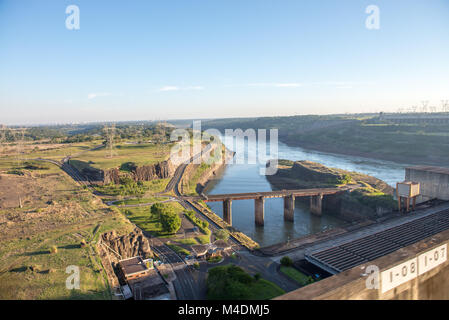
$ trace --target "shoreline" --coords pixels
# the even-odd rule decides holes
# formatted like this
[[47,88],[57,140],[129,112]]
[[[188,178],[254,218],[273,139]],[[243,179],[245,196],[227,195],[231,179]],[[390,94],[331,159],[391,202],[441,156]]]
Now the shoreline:
[[285,142],[281,138],[280,141],[289,147],[297,147],[302,148],[306,150],[312,151],[316,151],[331,154],[339,155],[360,157],[365,158],[371,160],[380,160],[392,162],[399,165],[406,167],[410,165],[428,165],[448,167],[447,161],[443,159],[439,160],[434,160],[430,159],[422,158],[407,159],[407,162],[404,162],[401,156],[387,155],[374,152],[369,152],[369,153],[352,150],[343,150],[340,148],[335,148],[329,145],[325,145],[303,143],[297,144],[289,142]]

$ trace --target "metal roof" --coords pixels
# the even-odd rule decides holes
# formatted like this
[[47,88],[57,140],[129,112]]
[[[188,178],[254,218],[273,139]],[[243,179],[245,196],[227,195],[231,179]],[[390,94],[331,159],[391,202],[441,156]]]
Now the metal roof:
[[336,246],[323,250],[310,253],[305,255],[306,260],[333,274],[347,270],[366,262],[371,261],[431,236],[443,231],[449,229],[449,210],[445,210],[385,230]]

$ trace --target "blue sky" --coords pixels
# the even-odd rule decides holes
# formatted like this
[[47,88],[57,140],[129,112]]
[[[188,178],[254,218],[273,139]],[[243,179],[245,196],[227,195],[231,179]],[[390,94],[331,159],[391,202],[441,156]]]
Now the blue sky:
[[[373,0],[367,1],[345,0],[161,0],[153,1],[48,0],[34,1],[0,0],[0,124],[23,124],[90,121],[139,120],[314,114],[391,111],[420,104],[424,99],[439,107],[441,99],[449,99],[449,0]],[[65,27],[66,7],[73,4],[80,8],[80,30],[69,30]],[[380,8],[380,30],[367,30],[365,8],[372,3]]]

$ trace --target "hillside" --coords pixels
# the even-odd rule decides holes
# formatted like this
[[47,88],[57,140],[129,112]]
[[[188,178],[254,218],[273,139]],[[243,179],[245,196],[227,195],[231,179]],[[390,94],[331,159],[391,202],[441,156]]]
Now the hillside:
[[362,114],[360,115],[328,115],[324,116],[312,115],[301,116],[224,119],[211,120],[203,123],[203,129],[215,128],[223,132],[227,129],[266,129],[277,128],[280,141],[290,146],[297,146],[313,150],[387,160],[405,164],[423,164],[447,166],[446,156],[449,152],[449,127],[447,121],[447,114],[438,114],[434,115],[422,114],[402,115],[387,117],[377,114]]

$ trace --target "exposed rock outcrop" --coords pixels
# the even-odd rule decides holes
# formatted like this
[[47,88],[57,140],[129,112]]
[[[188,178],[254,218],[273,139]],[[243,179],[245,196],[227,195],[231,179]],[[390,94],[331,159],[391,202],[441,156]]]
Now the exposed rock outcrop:
[[176,169],[175,165],[169,160],[161,162],[152,165],[138,166],[133,166],[129,172],[123,172],[118,168],[113,168],[105,170],[101,170],[85,164],[85,167],[81,171],[82,175],[92,182],[106,184],[112,183],[116,184],[120,183],[120,177],[124,175],[131,176],[136,181],[149,181],[157,179],[165,179],[173,176]]
[[176,169],[172,162],[168,160],[169,161],[165,161],[151,165],[136,167],[132,172],[135,181],[148,181],[156,179],[165,179],[171,177],[174,173]]
[[113,184],[118,184],[120,181],[120,173],[118,169],[116,168],[111,169],[102,171],[103,180],[102,178],[102,180],[104,184],[115,183]]
[[122,236],[118,236],[115,231],[108,232],[101,235],[101,242],[114,251],[111,254],[118,253],[121,257],[123,259],[129,258],[137,256],[141,256],[145,258],[149,258],[153,256],[153,254],[148,239],[145,237],[140,229],[136,229],[136,230],[126,235]]

